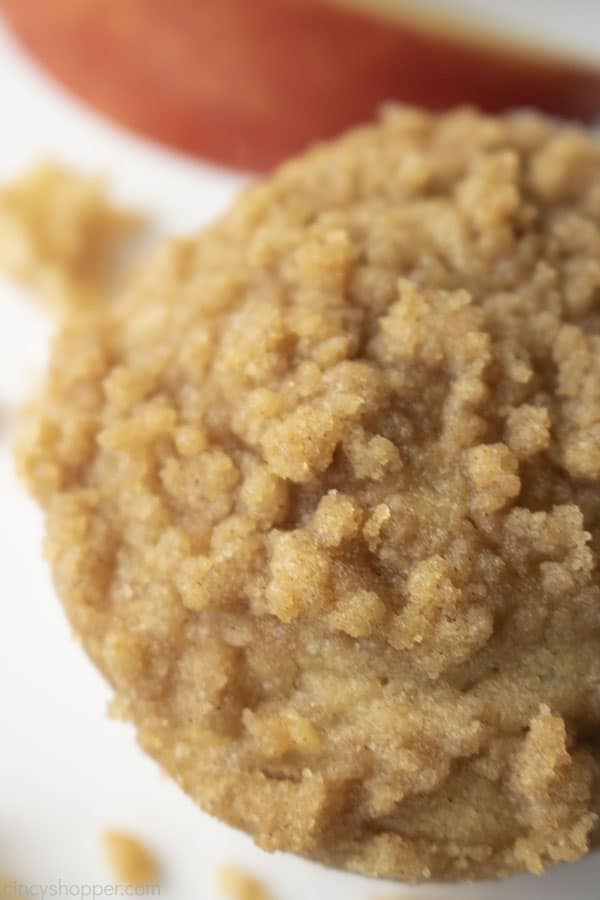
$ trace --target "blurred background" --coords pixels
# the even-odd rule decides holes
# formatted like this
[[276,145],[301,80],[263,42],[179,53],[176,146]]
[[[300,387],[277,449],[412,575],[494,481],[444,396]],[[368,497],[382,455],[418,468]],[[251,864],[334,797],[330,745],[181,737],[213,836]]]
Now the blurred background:
[[392,99],[439,108],[471,101],[492,112],[516,105],[530,105],[561,115],[592,119],[600,108],[600,71],[596,66],[597,36],[600,32],[600,7],[591,0],[526,0],[520,3],[495,0],[251,0],[106,0],[101,4],[86,0],[1,0],[3,9],[17,36],[41,64],[71,91],[121,124],[185,151],[244,169],[266,169],[315,140],[330,137],[357,122],[370,118],[380,103]]
[[[0,0],[0,182],[5,182],[42,158],[54,158],[76,169],[106,175],[117,200],[149,214],[163,235],[198,229],[225,209],[246,180],[308,145],[373,115],[380,102],[394,98],[440,108],[466,100],[493,109],[529,104],[594,125],[600,118],[600,4],[595,0],[427,0],[412,5],[383,0],[103,0]],[[276,900],[358,900],[412,898],[427,900],[564,900],[599,900],[600,859],[595,857],[570,868],[562,867],[540,879],[522,878],[498,885],[404,887],[334,872],[286,855],[267,856],[248,839],[204,815],[139,751],[131,728],[105,717],[110,692],[70,634],[41,556],[42,522],[16,477],[10,448],[17,412],[43,372],[52,325],[33,296],[0,280],[0,561],[4,579],[0,615],[0,869],[24,885],[21,896],[41,896],[60,881],[72,890],[53,896],[115,896],[99,836],[113,826],[139,836],[155,853],[162,867],[161,895],[170,900],[216,899],[214,873],[220,863],[234,863],[260,876]]]

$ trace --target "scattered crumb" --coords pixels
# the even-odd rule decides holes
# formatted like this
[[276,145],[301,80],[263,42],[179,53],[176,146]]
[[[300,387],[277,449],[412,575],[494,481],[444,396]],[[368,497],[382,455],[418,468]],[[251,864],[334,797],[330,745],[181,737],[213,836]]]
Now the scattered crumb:
[[3,900],[12,900],[22,895],[19,892],[20,885],[13,876],[4,872],[0,872],[0,897]]
[[260,881],[235,865],[224,865],[217,872],[217,886],[220,894],[235,900],[272,900],[272,896]]
[[100,295],[114,277],[124,242],[140,232],[145,224],[141,216],[113,206],[108,199],[105,186],[101,179],[76,173],[52,162],[45,162],[0,190],[0,266],[10,277],[34,288],[60,308],[82,303]]
[[109,861],[115,877],[121,882],[132,885],[148,885],[156,883],[159,879],[159,863],[149,849],[136,838],[129,834],[111,829],[104,834],[104,843]]

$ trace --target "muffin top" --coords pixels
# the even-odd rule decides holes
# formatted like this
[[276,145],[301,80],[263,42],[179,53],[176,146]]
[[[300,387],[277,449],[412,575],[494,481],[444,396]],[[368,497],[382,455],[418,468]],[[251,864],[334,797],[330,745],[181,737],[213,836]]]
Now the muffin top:
[[600,593],[596,568],[600,529],[600,148],[583,133],[525,113],[498,119],[463,110],[439,116],[391,107],[379,122],[306,154],[246,191],[224,219],[197,237],[168,243],[123,295],[70,310],[55,343],[48,381],[21,451],[21,465],[48,515],[47,551],[57,587],[77,635],[116,689],[116,712],[135,722],[141,743],[204,809],[249,832],[267,849],[285,849],[359,872],[406,879],[491,877],[580,857],[592,843],[600,793]]

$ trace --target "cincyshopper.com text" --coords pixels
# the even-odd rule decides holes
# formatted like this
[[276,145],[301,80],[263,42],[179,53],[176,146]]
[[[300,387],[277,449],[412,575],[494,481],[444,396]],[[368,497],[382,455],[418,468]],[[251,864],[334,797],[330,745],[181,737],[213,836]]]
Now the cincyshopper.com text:
[[11,881],[0,882],[0,900],[50,900],[50,898],[70,898],[88,900],[98,900],[98,898],[120,898],[153,897],[160,896],[161,890],[159,884],[145,885],[135,885],[114,883],[70,882],[59,879],[53,882],[42,883]]

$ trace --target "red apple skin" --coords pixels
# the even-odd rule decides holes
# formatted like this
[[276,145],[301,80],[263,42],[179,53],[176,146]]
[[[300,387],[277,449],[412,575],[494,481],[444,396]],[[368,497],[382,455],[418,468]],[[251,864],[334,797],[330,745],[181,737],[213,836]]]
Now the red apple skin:
[[323,0],[47,0],[0,0],[3,10],[20,40],[60,82],[93,106],[121,124],[181,150],[239,168],[265,170],[314,141],[334,136],[353,124],[371,118],[381,102],[392,98],[438,110],[469,102],[493,113],[517,105],[530,105],[555,114],[589,120],[600,112],[600,69],[535,54],[518,53],[427,30],[398,16],[386,17],[365,3],[364,10]]

